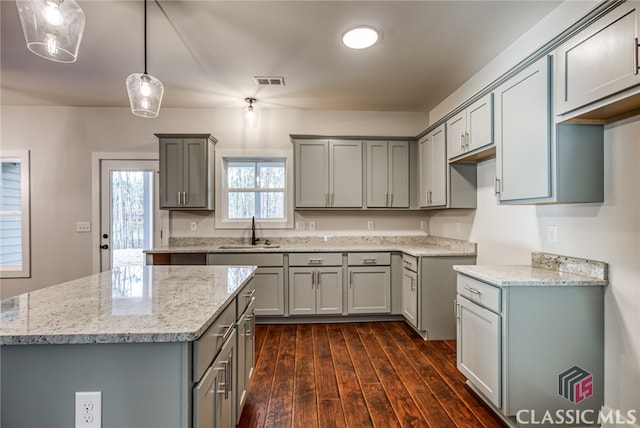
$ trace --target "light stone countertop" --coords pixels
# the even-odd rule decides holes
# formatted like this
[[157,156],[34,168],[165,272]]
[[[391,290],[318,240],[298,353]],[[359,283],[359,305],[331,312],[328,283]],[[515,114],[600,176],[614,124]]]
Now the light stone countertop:
[[198,339],[239,292],[251,277],[256,268],[252,266],[126,266],[9,298],[0,302],[0,345],[40,344],[121,343],[178,342],[192,341]]
[[454,265],[454,270],[468,276],[500,287],[515,286],[604,286],[608,285],[608,265],[603,262],[537,252],[532,254],[532,265]]
[[[257,246],[251,246],[240,240],[229,238],[178,238],[173,240],[169,246],[153,248],[144,252],[152,254],[173,253],[284,253],[307,252],[401,252],[417,257],[460,256],[476,256],[476,244],[472,242],[431,236],[343,236],[341,237],[306,237],[284,238],[269,238],[271,245],[264,245],[264,241],[259,242]],[[239,245],[243,248],[227,248]]]

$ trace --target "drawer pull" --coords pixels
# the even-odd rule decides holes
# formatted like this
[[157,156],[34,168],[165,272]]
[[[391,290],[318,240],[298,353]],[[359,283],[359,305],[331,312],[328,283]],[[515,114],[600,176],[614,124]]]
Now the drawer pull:
[[230,336],[233,330],[234,326],[233,324],[229,325],[225,325],[221,326],[223,327],[227,330],[222,334],[218,333],[213,335],[215,337],[222,337],[224,342],[229,336]]
[[308,263],[311,264],[321,264],[323,263],[323,259],[322,258],[319,258],[315,259],[308,259]]
[[245,292],[243,293],[243,297],[250,298],[252,298],[254,295],[256,291],[256,289],[253,289],[253,290],[249,292]]
[[480,291],[476,289],[471,287],[465,286],[464,289],[474,294],[479,295],[482,293]]
[[363,264],[377,264],[377,259],[375,258],[363,258]]

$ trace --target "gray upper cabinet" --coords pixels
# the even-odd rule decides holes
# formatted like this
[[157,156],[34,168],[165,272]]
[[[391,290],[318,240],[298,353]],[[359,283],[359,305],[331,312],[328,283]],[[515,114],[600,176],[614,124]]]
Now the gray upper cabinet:
[[515,75],[495,90],[495,120],[497,155],[496,170],[496,192],[501,203],[520,204],[552,203],[601,202],[603,198],[603,127],[599,125],[582,125],[560,124],[554,127],[551,117],[551,56],[545,56]]
[[419,141],[419,205],[421,208],[430,207],[442,207],[447,205],[447,171],[448,163],[446,157],[445,125],[443,123]]
[[556,50],[557,64],[557,77],[556,106],[557,114],[561,115],[602,99],[636,85],[640,84],[640,75],[638,71],[638,29],[640,17],[638,3],[631,1],[618,7],[563,44]]
[[409,208],[409,141],[366,141],[365,145],[366,149],[366,179],[367,193],[366,206],[370,208]]
[[155,134],[159,139],[160,177],[160,208],[175,210],[214,210],[214,146],[217,141],[210,134]]
[[295,140],[294,144],[295,158],[295,194],[296,208],[362,208],[363,202],[362,145],[361,141],[337,140]]
[[446,122],[447,128],[447,137],[448,159],[463,158],[465,154],[474,152],[476,150],[493,144],[493,121],[492,117],[493,111],[493,94],[489,93],[484,96],[457,114],[452,117]]

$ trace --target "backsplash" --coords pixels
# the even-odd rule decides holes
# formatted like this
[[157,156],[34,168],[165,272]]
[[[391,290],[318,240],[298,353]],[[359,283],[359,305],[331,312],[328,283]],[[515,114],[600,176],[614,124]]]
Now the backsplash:
[[531,256],[531,262],[533,267],[586,276],[608,281],[608,264],[603,262],[546,253],[538,252],[533,252]]

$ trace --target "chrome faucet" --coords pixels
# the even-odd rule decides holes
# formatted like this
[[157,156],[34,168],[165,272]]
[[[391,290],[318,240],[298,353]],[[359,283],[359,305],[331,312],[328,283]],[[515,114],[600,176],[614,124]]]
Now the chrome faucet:
[[252,219],[252,230],[251,245],[256,245],[256,243],[261,239],[257,238],[256,239],[255,228],[255,216],[253,216]]

